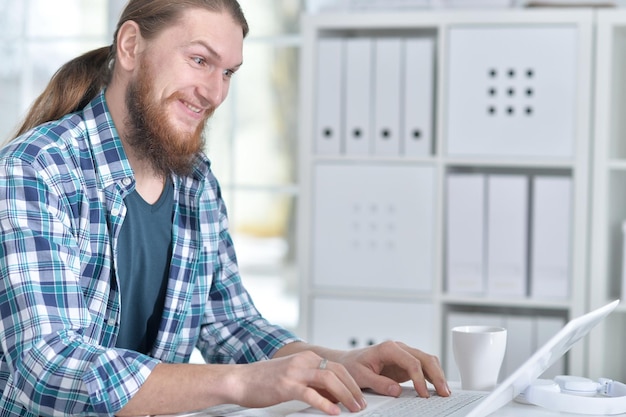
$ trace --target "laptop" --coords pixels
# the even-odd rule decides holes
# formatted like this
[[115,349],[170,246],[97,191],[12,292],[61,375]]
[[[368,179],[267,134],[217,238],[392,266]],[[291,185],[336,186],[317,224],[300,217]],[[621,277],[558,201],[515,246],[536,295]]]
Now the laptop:
[[[515,371],[491,392],[453,390],[451,397],[442,397],[434,395],[427,399],[418,397],[412,387],[405,387],[402,396],[395,398],[367,393],[368,408],[357,413],[351,413],[343,407],[342,417],[397,417],[410,416],[483,417],[489,415],[512,401],[545,371],[567,352],[578,341],[617,307],[619,299],[604,306],[571,320]],[[183,415],[198,417],[203,416],[280,417],[297,417],[326,416],[326,414],[301,402],[290,402],[263,409],[249,409],[232,405],[217,406],[198,412]]]
[[[363,411],[355,414],[345,411],[352,417],[390,417],[408,415],[414,416],[419,415],[457,417],[484,417],[499,409],[513,400],[544,372],[568,351],[571,347],[614,310],[619,303],[618,299],[604,306],[571,320],[515,371],[501,383],[492,392],[485,392],[454,390],[450,397],[433,396],[428,399],[417,397],[413,388],[405,389],[402,395],[396,399],[382,396],[368,396],[368,407]],[[310,407],[300,411],[288,414],[289,417],[311,417],[311,415],[324,415],[318,410]]]

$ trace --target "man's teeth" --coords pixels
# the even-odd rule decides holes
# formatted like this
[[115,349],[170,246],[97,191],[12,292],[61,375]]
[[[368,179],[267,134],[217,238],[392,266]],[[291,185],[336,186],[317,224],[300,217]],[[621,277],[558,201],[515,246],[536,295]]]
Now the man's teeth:
[[192,105],[188,103],[185,103],[186,106],[192,111],[196,113],[199,113],[203,110],[199,108]]

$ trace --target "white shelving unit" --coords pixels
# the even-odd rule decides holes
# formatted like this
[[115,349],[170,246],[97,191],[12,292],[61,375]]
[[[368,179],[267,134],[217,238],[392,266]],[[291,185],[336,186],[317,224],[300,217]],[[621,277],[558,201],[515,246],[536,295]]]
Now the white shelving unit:
[[[514,9],[486,11],[445,10],[379,13],[325,13],[303,17],[302,23],[300,150],[299,262],[302,277],[301,310],[303,332],[312,342],[344,348],[362,346],[389,338],[400,339],[441,357],[445,368],[451,359],[447,348],[450,318],[457,313],[488,314],[492,317],[555,317],[564,320],[587,312],[590,156],[594,11],[587,9]],[[568,294],[561,298],[514,297],[480,294],[450,294],[447,290],[447,177],[455,173],[477,173],[486,175],[557,176],[572,179]],[[331,100],[321,108],[316,101],[323,94],[345,100],[336,90],[342,83],[356,83],[367,76],[368,67],[358,67],[324,91],[343,66],[337,60],[348,59],[349,49],[335,51],[336,59],[318,60],[318,48],[331,40],[396,39],[426,40],[433,48],[432,108],[429,123],[417,134],[399,139],[400,146],[390,153],[371,141],[369,149],[356,151],[345,141],[350,132],[335,136],[336,146],[324,142],[317,116],[343,121],[337,111],[354,112],[361,104],[358,99],[346,110]],[[562,127],[553,131],[548,127],[527,131],[523,122],[503,136],[521,147],[500,146],[497,135],[469,146],[463,139],[464,131],[475,140],[474,123],[492,123],[490,106],[498,112],[514,112],[544,126],[543,116],[561,105],[567,106]],[[494,102],[488,71],[490,65],[500,71],[514,71],[531,85],[531,91],[523,101]],[[536,54],[541,49],[559,57],[563,79],[571,78],[572,86],[558,94],[543,85],[543,75],[551,71]],[[587,345],[580,343],[568,355],[567,372],[577,375],[590,374]],[[478,99],[469,92],[459,92],[459,82],[466,74],[451,62],[462,62],[470,84],[483,83],[484,98]],[[430,150],[411,153],[408,149],[431,129]],[[389,79],[406,76],[388,60],[372,77],[388,71]],[[523,96],[528,91],[518,84],[510,94],[505,86],[497,84],[498,94]],[[562,35],[565,48],[543,47]],[[377,129],[381,111],[372,111],[371,128]],[[468,50],[467,38],[475,36],[475,51]],[[482,58],[485,72],[476,76]],[[523,48],[531,61],[525,65]],[[411,91],[403,91],[403,98],[411,97]],[[334,128],[336,134],[346,127],[342,125]],[[503,68],[509,58],[512,68]],[[509,37],[516,41],[506,48]]]
[[[626,119],[622,113],[626,107],[626,80],[623,75],[626,68],[626,11],[622,10],[598,11],[597,20],[597,34],[595,91],[594,149],[593,156],[592,230],[591,263],[589,287],[592,308],[614,299],[623,297],[623,241],[622,224],[626,219]],[[626,345],[626,310],[622,302],[617,312],[613,314],[591,334],[589,351],[591,376],[612,378],[618,380],[626,379],[626,362],[624,356]]]

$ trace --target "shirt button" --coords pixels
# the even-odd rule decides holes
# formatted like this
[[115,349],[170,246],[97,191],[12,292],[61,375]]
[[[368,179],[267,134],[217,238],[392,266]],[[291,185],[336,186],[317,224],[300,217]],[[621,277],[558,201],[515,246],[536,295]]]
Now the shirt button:
[[125,186],[129,186],[131,183],[131,179],[129,178],[125,178],[122,180],[122,184]]
[[114,216],[118,216],[120,214],[120,210],[117,208],[112,208],[111,211],[111,215]]

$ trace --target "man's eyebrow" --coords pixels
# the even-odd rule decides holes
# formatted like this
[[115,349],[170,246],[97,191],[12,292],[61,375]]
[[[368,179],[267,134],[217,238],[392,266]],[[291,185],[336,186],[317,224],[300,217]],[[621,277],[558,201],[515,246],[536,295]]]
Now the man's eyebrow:
[[[199,45],[203,47],[213,56],[220,61],[222,60],[222,56],[213,48],[206,42],[203,40],[197,40],[195,41],[191,41],[189,44],[190,46],[195,45]],[[242,62],[232,67],[234,68],[231,69],[235,70],[242,66],[244,62]]]

